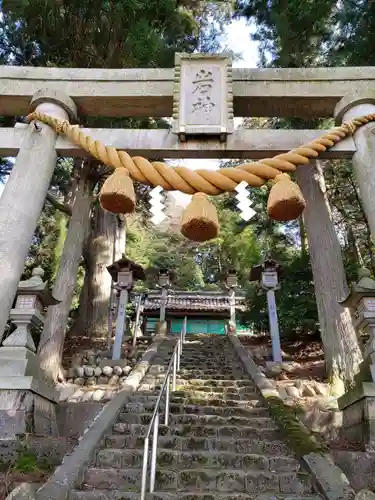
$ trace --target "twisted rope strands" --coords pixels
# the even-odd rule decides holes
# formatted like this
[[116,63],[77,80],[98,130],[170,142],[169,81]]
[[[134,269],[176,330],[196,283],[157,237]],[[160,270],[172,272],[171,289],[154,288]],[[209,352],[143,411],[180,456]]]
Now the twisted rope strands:
[[99,161],[111,168],[126,168],[133,179],[142,183],[155,186],[159,185],[166,190],[177,190],[187,194],[202,192],[208,195],[215,195],[232,191],[241,181],[245,181],[252,186],[260,186],[269,181],[278,182],[280,174],[294,172],[297,166],[308,164],[309,160],[317,158],[320,154],[355,132],[357,128],[375,120],[375,113],[353,119],[337,127],[333,128],[323,135],[311,142],[288,152],[252,163],[244,163],[235,167],[223,168],[216,171],[200,169],[194,171],[184,167],[173,168],[162,162],[152,162],[142,157],[132,157],[124,151],[117,151],[115,148],[103,145],[100,141],[95,141],[84,133],[78,125],[72,125],[67,121],[58,119],[35,111],[27,117],[27,121],[38,120],[53,127],[57,133],[65,135],[74,143],[80,146]]

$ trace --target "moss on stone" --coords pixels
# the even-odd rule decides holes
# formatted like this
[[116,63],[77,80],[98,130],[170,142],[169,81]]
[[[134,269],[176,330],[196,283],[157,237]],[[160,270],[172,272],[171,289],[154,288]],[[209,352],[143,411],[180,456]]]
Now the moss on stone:
[[322,454],[328,451],[327,446],[310,433],[310,432],[297,418],[294,411],[283,403],[281,399],[274,396],[268,396],[266,399],[270,413],[283,434],[288,441],[290,446],[298,457],[312,453],[318,453]]
[[184,425],[181,430],[180,435],[185,437],[191,434],[192,432],[192,426],[190,425]]

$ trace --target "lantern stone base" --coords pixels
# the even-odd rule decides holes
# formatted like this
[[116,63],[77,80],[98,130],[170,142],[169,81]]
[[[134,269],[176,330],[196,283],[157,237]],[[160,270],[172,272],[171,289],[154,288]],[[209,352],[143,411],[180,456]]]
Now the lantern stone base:
[[0,439],[14,439],[17,434],[29,433],[39,435],[54,436],[58,435],[56,420],[55,407],[58,397],[57,391],[38,376],[37,358],[35,354],[26,347],[10,347],[2,346],[0,350]]
[[375,451],[375,384],[372,382],[362,382],[346,393],[338,400],[339,408],[343,413],[343,418],[342,437],[348,440],[361,444],[364,450],[370,452]]
[[19,434],[31,434],[41,436],[58,436],[55,409],[55,403],[29,390],[13,390],[0,389],[0,439],[16,439]]

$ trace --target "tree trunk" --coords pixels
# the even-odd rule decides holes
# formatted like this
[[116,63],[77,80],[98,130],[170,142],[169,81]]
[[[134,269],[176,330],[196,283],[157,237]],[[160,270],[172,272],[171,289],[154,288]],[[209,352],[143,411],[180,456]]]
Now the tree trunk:
[[326,194],[324,179],[320,162],[315,165],[302,166],[297,169],[297,179],[307,204],[304,214],[305,227],[307,232],[319,318],[327,371],[334,393],[339,394],[344,392],[344,386],[352,384],[354,375],[359,371],[359,365],[362,360],[362,355],[349,310],[339,305],[338,301],[346,297],[348,290],[340,247],[331,217],[331,213]]
[[117,220],[116,216],[104,210],[97,204],[95,208],[94,219],[94,226],[91,234],[88,259],[87,279],[89,300],[85,320],[85,333],[91,337],[108,337],[108,313],[111,291],[111,277],[106,268],[112,263],[115,256],[114,248],[117,231]]
[[362,256],[361,251],[351,225],[349,224],[351,223],[345,223],[347,235],[348,246],[350,253],[352,261],[356,263],[358,267],[365,267],[365,265],[364,260]]
[[115,243],[114,256],[114,260],[120,259],[126,252],[126,228],[127,228],[125,216],[121,215],[117,217],[116,234]]
[[307,255],[307,251],[308,245],[305,227],[304,221],[302,216],[300,217],[299,218],[299,229],[300,235],[301,253],[301,257],[305,257]]
[[89,218],[91,207],[93,185],[87,179],[84,171],[77,187],[77,192],[67,233],[59,267],[53,289],[53,296],[61,301],[58,305],[48,307],[45,323],[38,350],[40,367],[47,380],[55,382],[59,374],[66,328],[73,296],[79,265],[81,258],[84,240],[89,222]]
[[82,287],[80,292],[79,301],[79,305],[78,309],[75,313],[74,318],[74,322],[71,328],[66,335],[70,338],[75,337],[81,337],[85,335],[85,318],[87,317],[87,313],[89,302],[89,285],[88,281],[89,265],[88,259],[89,247],[88,236],[84,243],[83,250],[82,254],[84,262],[83,266],[84,270],[84,277]]

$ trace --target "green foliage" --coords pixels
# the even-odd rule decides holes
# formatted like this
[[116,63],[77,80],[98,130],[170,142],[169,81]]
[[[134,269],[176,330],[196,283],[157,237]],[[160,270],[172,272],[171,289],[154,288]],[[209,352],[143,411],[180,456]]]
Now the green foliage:
[[344,0],[337,4],[337,8],[333,17],[332,24],[335,28],[327,46],[327,61],[332,65],[357,66],[373,66],[375,63],[375,57],[373,49],[375,41],[375,4],[366,0]]
[[[318,328],[318,321],[312,273],[308,255],[301,255],[297,252],[288,260],[282,260],[282,275],[280,288],[276,293],[276,297],[278,316],[281,336],[287,337],[289,334],[315,332]],[[268,331],[268,316],[265,292],[255,285],[249,288],[248,295],[248,309],[243,315],[243,320],[251,324],[256,331]]]
[[19,471],[17,472],[27,473],[33,471],[37,468],[37,457],[34,455],[30,453],[25,452],[20,455],[19,456],[14,464],[14,470]]
[[238,0],[237,5],[237,13],[256,23],[257,27],[256,31],[252,38],[259,43],[260,53],[260,61],[262,66],[287,67],[314,66],[322,65],[324,54],[325,43],[329,40],[333,30],[332,20],[338,3],[334,0],[272,0]]
[[47,472],[51,471],[54,467],[45,459],[40,459],[21,442],[20,452],[12,466],[12,470],[18,472],[26,474],[34,471]]
[[59,228],[56,223],[55,212],[57,211],[47,204],[46,205],[39,219],[29,252],[24,272],[24,278],[29,277],[31,271],[34,267],[41,266],[45,272],[45,279],[52,281],[58,261],[57,262],[53,251],[59,238]]
[[260,251],[251,227],[242,227],[240,217],[237,209],[232,209],[231,205],[232,195],[224,195],[212,200],[217,206],[220,225],[220,232],[218,238],[199,246],[196,251],[197,259],[197,263],[202,269],[206,283],[216,284],[219,285],[225,278],[229,271],[235,270],[242,286],[246,286],[250,270],[253,265],[259,261]]
[[[144,223],[139,215],[133,218],[128,224],[127,241],[127,256],[147,268],[167,268],[176,272],[175,286],[182,289],[192,290],[204,287],[203,275],[199,267],[196,262],[196,246],[187,244],[185,239],[180,234],[166,230],[166,231],[150,228]],[[150,278],[145,285],[154,289],[155,284],[154,279]]]

